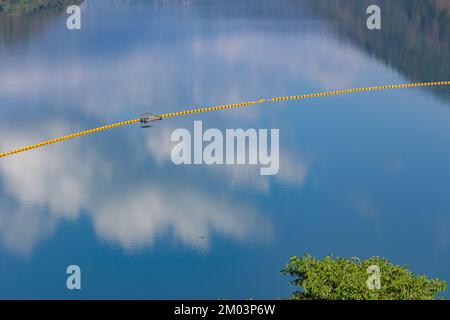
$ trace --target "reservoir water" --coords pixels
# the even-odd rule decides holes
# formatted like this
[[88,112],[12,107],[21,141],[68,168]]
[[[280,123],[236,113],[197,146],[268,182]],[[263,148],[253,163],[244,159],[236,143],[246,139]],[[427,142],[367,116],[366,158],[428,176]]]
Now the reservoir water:
[[[381,91],[270,104],[163,120],[148,129],[128,126],[0,159],[0,298],[116,298],[181,299],[286,298],[296,289],[279,272],[291,256],[309,253],[318,257],[329,255],[366,258],[382,255],[396,264],[408,265],[413,272],[450,281],[450,91],[448,87]],[[381,30],[367,31],[365,7],[358,1],[143,1],[96,0],[82,2],[82,30],[67,31],[65,11],[45,9],[22,15],[0,14],[0,152],[151,112],[155,114],[264,98],[383,84],[450,80],[450,20],[418,1],[413,15],[408,10],[409,1],[397,1],[388,5]],[[192,128],[195,120],[202,121],[204,128],[280,129],[280,167],[277,176],[260,176],[257,166],[174,165],[170,158],[170,136],[175,128]],[[82,269],[82,291],[69,291],[66,287],[66,267],[75,263]]]

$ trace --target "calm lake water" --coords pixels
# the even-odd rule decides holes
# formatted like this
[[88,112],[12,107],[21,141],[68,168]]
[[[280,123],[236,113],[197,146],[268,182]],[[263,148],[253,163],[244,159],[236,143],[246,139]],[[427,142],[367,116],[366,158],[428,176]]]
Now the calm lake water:
[[[256,106],[243,110],[225,111],[164,120],[149,129],[130,126],[58,144],[0,160],[0,298],[148,298],[153,299],[284,298],[295,290],[279,272],[292,255],[337,256],[368,258],[375,255],[387,257],[394,263],[408,265],[413,272],[450,281],[450,93],[448,88],[393,90]],[[354,1],[337,8],[343,2],[309,1],[129,1],[95,0],[82,3],[82,31],[67,31],[64,12],[50,9],[23,16],[0,16],[0,152],[107,123],[135,118],[145,112],[161,113],[255,99],[371,85],[425,81],[450,80],[449,24],[436,22],[437,17],[426,12],[419,25],[407,12],[389,10],[380,31],[367,31],[365,10]],[[202,120],[204,128],[280,128],[280,173],[274,176],[260,176],[256,166],[175,166],[170,159],[170,135],[175,128],[193,129],[193,120]],[[82,291],[66,290],[66,266],[78,264],[82,271]]]

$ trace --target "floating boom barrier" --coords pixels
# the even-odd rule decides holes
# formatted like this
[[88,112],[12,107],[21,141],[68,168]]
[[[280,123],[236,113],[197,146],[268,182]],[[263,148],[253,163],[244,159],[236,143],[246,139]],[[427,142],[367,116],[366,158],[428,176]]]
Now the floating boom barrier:
[[450,85],[450,81],[440,81],[436,82],[427,82],[387,85],[364,87],[324,92],[290,96],[285,96],[267,99],[263,99],[232,104],[193,109],[157,115],[148,113],[143,115],[139,118],[103,126],[80,132],[71,134],[58,138],[45,141],[0,154],[0,158],[9,156],[63,141],[111,129],[138,123],[143,127],[149,127],[152,122],[174,117],[190,115],[200,113],[247,107],[259,104],[293,100],[299,100],[352,93],[393,89],[416,88],[421,87],[442,86],[446,86]]

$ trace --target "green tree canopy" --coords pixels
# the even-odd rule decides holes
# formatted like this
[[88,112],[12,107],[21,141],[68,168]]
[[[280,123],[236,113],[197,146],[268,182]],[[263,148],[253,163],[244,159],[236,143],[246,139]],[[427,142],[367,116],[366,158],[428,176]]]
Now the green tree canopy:
[[[294,256],[281,272],[294,278],[291,283],[300,287],[300,291],[294,292],[291,298],[296,300],[311,299],[344,300],[426,300],[435,299],[438,293],[445,290],[447,286],[446,282],[438,279],[431,279],[423,275],[415,275],[405,267],[392,264],[387,258],[375,257],[365,260],[354,258],[350,259],[328,256],[320,260],[308,255],[299,258]],[[378,266],[380,273],[380,289],[369,289],[367,282],[373,275],[369,266]]]

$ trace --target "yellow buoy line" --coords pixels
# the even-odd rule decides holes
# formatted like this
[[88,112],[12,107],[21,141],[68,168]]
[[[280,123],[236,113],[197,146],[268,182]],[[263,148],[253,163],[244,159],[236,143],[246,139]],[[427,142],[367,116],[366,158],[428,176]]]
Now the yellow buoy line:
[[112,124],[68,135],[58,138],[49,140],[0,154],[0,158],[49,145],[78,137],[132,124],[139,123],[145,125],[153,121],[173,117],[182,116],[200,113],[251,106],[258,104],[275,102],[293,100],[297,100],[351,93],[392,89],[411,88],[437,86],[445,86],[450,85],[450,81],[440,81],[436,82],[430,82],[414,83],[387,85],[364,87],[341,90],[323,92],[291,96],[286,96],[245,102],[194,109],[176,112],[157,115],[147,114],[139,118]]

